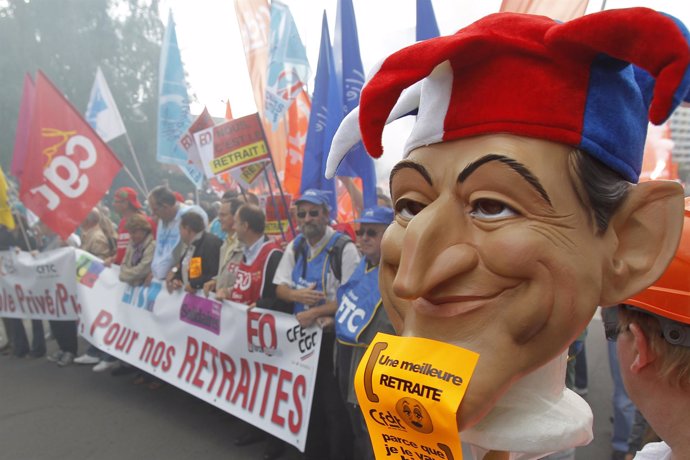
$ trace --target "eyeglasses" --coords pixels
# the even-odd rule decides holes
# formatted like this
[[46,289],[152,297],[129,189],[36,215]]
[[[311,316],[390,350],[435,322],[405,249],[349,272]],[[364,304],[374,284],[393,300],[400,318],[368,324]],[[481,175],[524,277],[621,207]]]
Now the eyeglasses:
[[629,326],[621,327],[619,323],[604,323],[604,329],[606,340],[610,342],[616,342],[617,339],[620,333],[629,329]]
[[361,237],[365,235],[371,238],[375,238],[378,234],[379,233],[377,230],[370,228],[366,229],[360,229],[355,232],[357,236]]
[[307,215],[307,213],[308,213],[310,217],[318,217],[320,214],[320,210],[316,209],[312,209],[314,210],[306,211],[298,211],[297,213],[297,217],[301,219],[304,219]]

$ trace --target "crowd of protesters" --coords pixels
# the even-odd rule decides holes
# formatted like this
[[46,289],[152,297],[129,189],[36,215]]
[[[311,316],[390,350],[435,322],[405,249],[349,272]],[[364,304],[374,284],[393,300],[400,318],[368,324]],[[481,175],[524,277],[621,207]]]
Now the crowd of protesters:
[[[299,231],[292,241],[266,235],[266,217],[257,197],[250,193],[226,192],[218,202],[202,207],[161,185],[147,196],[149,215],[134,189],[123,187],[113,194],[111,210],[103,206],[93,209],[76,232],[64,240],[40,223],[31,228],[20,208],[14,214],[18,224],[13,231],[0,226],[0,250],[47,251],[66,246],[80,248],[103,260],[106,266],[119,265],[121,282],[136,286],[151,284],[154,279],[163,283],[170,292],[179,290],[295,315],[302,327],[317,325],[324,329],[304,459],[374,459],[374,454],[354,392],[354,374],[367,346],[378,332],[395,333],[382,304],[377,284],[382,234],[394,218],[389,199],[380,196],[379,205],[362,211],[354,225],[333,222],[327,192],[307,189],[290,211]],[[31,320],[32,340],[30,344],[22,319],[2,318],[8,339],[0,351],[14,356],[39,358],[47,355],[46,337],[54,337],[59,348],[46,358],[61,367],[73,364],[93,365],[93,372],[109,371],[113,376],[136,374],[133,383],[146,385],[153,390],[163,387],[163,382],[91,346],[78,357],[77,321],[49,321],[50,330],[45,334],[43,321]],[[617,384],[613,400],[616,411],[612,459],[631,458],[627,444],[640,448],[633,440],[646,425],[641,416],[633,429],[634,406],[626,396],[626,416],[619,414],[622,386]],[[235,444],[239,446],[265,441],[264,460],[282,457],[286,447],[284,442],[246,423],[236,434]],[[580,393],[586,395],[586,385],[573,381],[567,383]],[[582,337],[571,347],[583,359]],[[617,362],[612,362],[612,372],[618,372]],[[115,227],[112,217],[119,220]]]
[[[357,222],[345,224],[333,221],[327,193],[319,190],[307,190],[289,211],[299,231],[293,240],[266,234],[266,216],[255,194],[227,191],[218,202],[201,207],[163,185],[152,190],[146,198],[149,214],[135,190],[124,186],[113,193],[111,209],[101,205],[90,211],[77,231],[64,241],[40,223],[31,229],[19,209],[14,216],[22,220],[15,230],[0,229],[0,250],[45,251],[68,246],[82,249],[101,259],[106,266],[119,265],[120,281],[135,286],[146,285],[157,279],[171,292],[178,290],[296,315],[303,328],[316,325],[324,329],[305,455],[306,459],[331,459],[373,458],[373,452],[350,384],[365,345],[378,331],[393,332],[381,303],[376,280],[381,238],[394,213],[382,196],[381,205],[364,211]],[[133,383],[146,385],[154,391],[165,383],[90,345],[79,357],[77,321],[51,321],[48,335],[44,331],[42,321],[32,320],[32,341],[30,345],[22,320],[3,318],[8,341],[2,352],[19,357],[42,357],[46,355],[46,336],[55,337],[58,348],[46,358],[63,368],[72,364],[93,365],[93,372],[110,371],[111,375],[136,374]],[[285,443],[248,424],[236,434],[235,444],[239,446],[265,441],[264,459],[280,458],[286,447]],[[363,297],[358,307],[366,321],[347,320],[353,309],[347,297],[354,292]]]

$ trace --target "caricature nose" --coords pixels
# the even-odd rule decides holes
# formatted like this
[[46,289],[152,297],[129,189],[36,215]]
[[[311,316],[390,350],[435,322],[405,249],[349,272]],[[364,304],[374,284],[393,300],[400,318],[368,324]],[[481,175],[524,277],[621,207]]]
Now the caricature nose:
[[412,299],[428,296],[435,287],[476,267],[479,259],[475,247],[468,242],[469,237],[460,207],[451,201],[445,204],[436,202],[427,207],[410,221],[405,232],[398,269],[393,285],[393,292],[401,298]]

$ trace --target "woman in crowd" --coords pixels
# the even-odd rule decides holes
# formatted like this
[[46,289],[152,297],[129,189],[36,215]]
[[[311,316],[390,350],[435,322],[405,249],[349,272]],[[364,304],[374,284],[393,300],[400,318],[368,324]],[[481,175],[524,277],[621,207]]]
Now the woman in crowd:
[[[153,236],[153,229],[149,218],[143,214],[137,213],[129,216],[124,228],[129,235],[129,240],[120,269],[119,280],[133,286],[142,286],[151,272],[151,265],[155,249],[155,242]],[[112,375],[116,376],[123,375],[136,371],[134,367],[127,365],[122,365],[112,371]],[[142,373],[135,379],[135,383],[157,383],[150,380],[146,375]]]
[[151,224],[147,218],[140,214],[132,214],[126,224],[126,228],[130,235],[130,241],[127,247],[123,261],[120,268],[120,281],[136,286],[142,285],[151,271],[151,263],[155,248]]

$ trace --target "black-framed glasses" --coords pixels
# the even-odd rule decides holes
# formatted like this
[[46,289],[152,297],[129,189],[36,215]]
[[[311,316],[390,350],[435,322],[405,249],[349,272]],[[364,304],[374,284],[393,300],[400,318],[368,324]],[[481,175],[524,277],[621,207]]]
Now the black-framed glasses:
[[303,219],[307,216],[307,212],[308,213],[310,217],[317,217],[319,216],[321,211],[317,209],[313,209],[309,211],[298,211],[297,213],[297,217],[301,219]]
[[370,228],[366,229],[360,229],[355,232],[358,237],[361,237],[365,235],[371,238],[375,238],[378,234],[378,231],[374,229]]
[[616,342],[617,339],[620,333],[629,329],[629,326],[622,327],[618,322],[614,323],[610,322],[608,323],[604,322],[604,329],[606,340],[612,342]]

